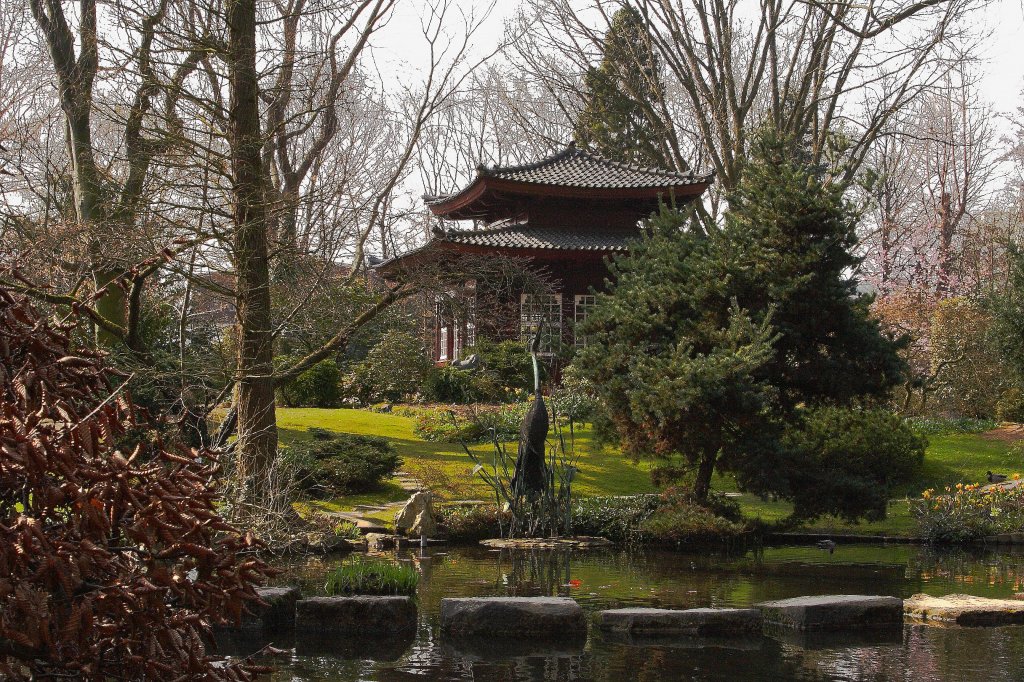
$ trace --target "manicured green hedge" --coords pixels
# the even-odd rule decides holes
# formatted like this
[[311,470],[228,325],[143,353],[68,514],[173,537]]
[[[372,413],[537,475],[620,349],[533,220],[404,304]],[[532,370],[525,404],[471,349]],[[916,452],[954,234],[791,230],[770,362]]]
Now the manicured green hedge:
[[402,462],[389,440],[380,437],[338,434],[317,428],[312,441],[295,443],[285,450],[285,457],[293,468],[296,481],[301,491],[312,497],[325,498],[374,490],[400,468]]

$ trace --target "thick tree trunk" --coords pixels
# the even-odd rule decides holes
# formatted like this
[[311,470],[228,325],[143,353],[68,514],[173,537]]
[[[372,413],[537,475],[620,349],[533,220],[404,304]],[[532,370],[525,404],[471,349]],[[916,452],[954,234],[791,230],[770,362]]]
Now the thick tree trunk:
[[274,401],[272,333],[268,247],[268,229],[262,163],[255,43],[256,9],[255,0],[230,0],[227,9],[229,36],[230,102],[229,120],[232,170],[234,190],[234,253],[236,272],[236,302],[239,337],[238,375],[236,399],[238,428],[237,461],[239,478],[246,486],[253,502],[261,501],[266,490],[267,476],[277,449],[277,433]]
[[[79,7],[79,33],[76,39],[81,53],[75,56],[76,37],[71,31],[60,4],[52,3],[45,5],[39,0],[33,0],[30,4],[33,15],[44,36],[54,68],[61,107],[65,117],[68,150],[71,162],[72,183],[76,215],[79,225],[88,231],[94,283],[97,290],[104,290],[94,305],[99,315],[123,329],[126,325],[125,292],[113,282],[125,271],[110,263],[109,241],[113,233],[106,223],[110,216],[109,207],[104,200],[100,172],[96,164],[91,136],[91,115],[93,83],[98,67],[97,32],[97,0],[83,0]],[[121,338],[100,327],[96,328],[97,345],[110,347],[120,342]]]
[[695,501],[699,503],[703,503],[707,500],[718,454],[718,449],[705,451],[702,455],[699,463],[696,477],[694,482],[693,493]]

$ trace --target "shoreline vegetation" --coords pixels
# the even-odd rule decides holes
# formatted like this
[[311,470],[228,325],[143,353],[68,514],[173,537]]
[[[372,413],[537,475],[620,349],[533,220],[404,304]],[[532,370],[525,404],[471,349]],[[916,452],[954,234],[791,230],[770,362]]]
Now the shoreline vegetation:
[[[1024,470],[1024,450],[1019,444],[1024,438],[1024,431],[1011,425],[999,427],[991,421],[931,419],[911,423],[929,441],[920,478],[889,502],[886,520],[852,523],[829,517],[792,525],[785,522],[792,509],[791,504],[739,492],[733,480],[716,474],[712,487],[721,503],[715,514],[697,514],[673,491],[666,494],[652,483],[651,470],[662,462],[631,461],[613,447],[600,442],[589,425],[575,427],[573,444],[579,456],[579,474],[573,490],[580,498],[576,507],[604,510],[603,516],[592,511],[582,514],[580,524],[587,534],[611,533],[616,541],[638,540],[663,544],[690,544],[691,540],[731,539],[752,534],[769,538],[774,535],[796,542],[828,536],[857,540],[925,541],[911,510],[924,490],[984,483],[988,470],[1012,473]],[[454,524],[457,538],[469,541],[486,537],[490,523],[497,523],[497,510],[490,503],[490,490],[472,474],[472,464],[460,444],[424,440],[415,433],[417,408],[397,407],[389,412],[352,409],[278,408],[283,445],[298,444],[312,438],[316,428],[346,434],[380,436],[390,441],[403,461],[402,469],[434,492],[447,531]],[[350,512],[359,507],[383,506],[385,510],[364,514],[386,525],[394,519],[389,505],[409,497],[392,479],[374,491],[332,499],[303,501],[296,505],[301,515],[318,512]],[[468,446],[484,455],[492,447],[487,443]],[[631,523],[635,521],[633,530],[601,526]],[[653,505],[643,500],[662,500]]]

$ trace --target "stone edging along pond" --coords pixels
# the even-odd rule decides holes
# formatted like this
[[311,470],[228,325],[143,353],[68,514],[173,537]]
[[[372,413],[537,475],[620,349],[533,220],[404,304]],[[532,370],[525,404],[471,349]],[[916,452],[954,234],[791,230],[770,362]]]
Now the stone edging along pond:
[[[916,594],[905,602],[897,597],[873,595],[819,595],[764,602],[749,608],[702,608],[681,610],[650,608],[608,609],[595,614],[594,625],[606,633],[631,636],[673,636],[725,637],[792,632],[833,633],[900,629],[907,618],[928,624],[953,624],[971,626],[994,626],[1024,623],[1024,602],[957,595],[934,597]],[[263,588],[258,592],[264,603],[256,606],[236,630],[250,633],[289,630],[311,635],[356,634],[363,636],[389,637],[400,634],[411,636],[417,628],[417,607],[412,597],[392,596],[299,597],[298,588]],[[441,599],[440,626],[442,635],[454,643],[475,638],[576,641],[585,641],[589,626],[582,607],[569,597],[473,597]]]

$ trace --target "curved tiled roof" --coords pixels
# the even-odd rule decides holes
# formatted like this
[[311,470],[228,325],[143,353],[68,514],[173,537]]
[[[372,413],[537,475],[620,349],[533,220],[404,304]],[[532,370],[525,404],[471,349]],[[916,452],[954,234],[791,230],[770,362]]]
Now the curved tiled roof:
[[676,185],[688,185],[707,181],[708,177],[679,173],[659,168],[617,162],[569,145],[565,150],[534,163],[520,166],[496,167],[478,166],[478,172],[482,175],[523,182],[582,188],[659,188]]
[[438,241],[469,245],[503,248],[602,251],[612,252],[628,250],[628,241],[641,237],[639,230],[605,230],[587,231],[569,228],[545,227],[532,227],[527,224],[512,224],[498,227],[479,230],[449,230],[439,237]]
[[436,205],[450,200],[469,191],[480,178],[494,178],[508,181],[555,187],[586,189],[662,189],[688,186],[710,182],[714,174],[702,175],[686,174],[659,168],[618,162],[578,148],[572,143],[566,149],[536,162],[518,166],[490,167],[482,165],[477,167],[477,180],[462,190],[448,195],[423,197],[428,205]]

